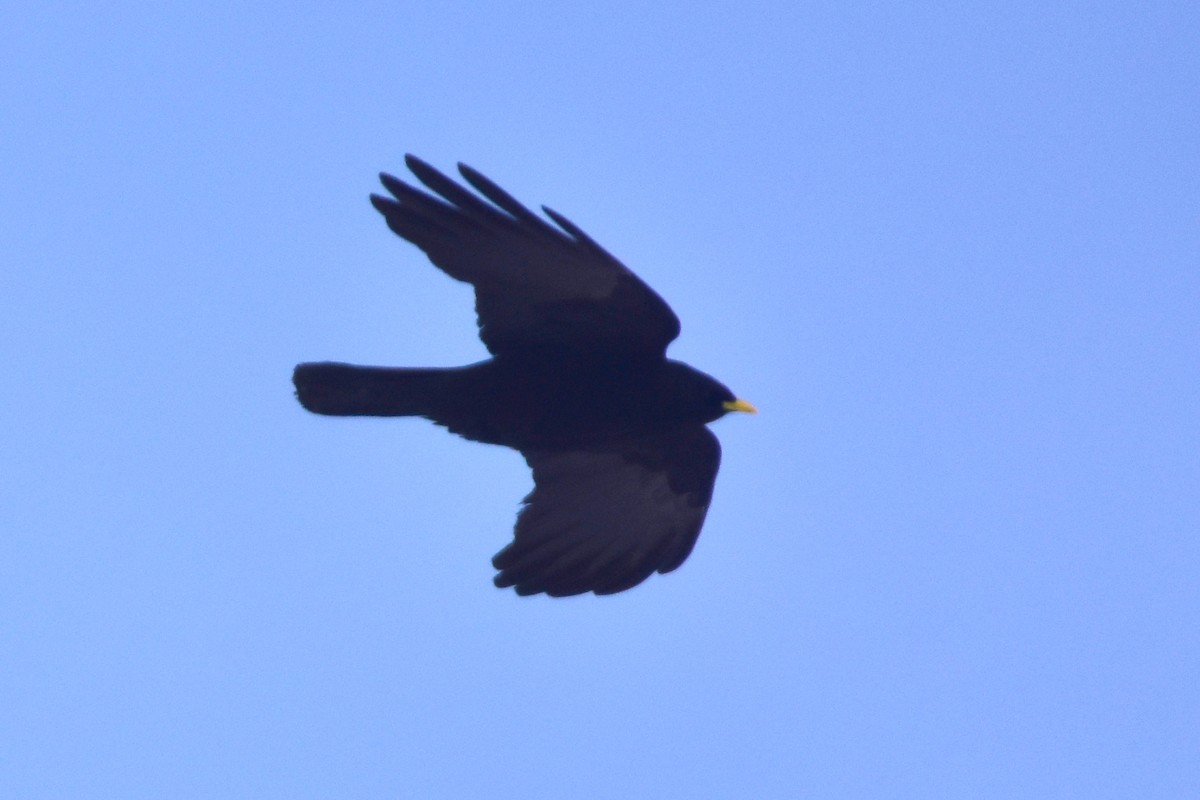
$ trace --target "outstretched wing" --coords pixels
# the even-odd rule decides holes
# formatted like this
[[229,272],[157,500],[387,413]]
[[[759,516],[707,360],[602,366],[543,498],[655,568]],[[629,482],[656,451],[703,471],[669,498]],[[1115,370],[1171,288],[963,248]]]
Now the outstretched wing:
[[679,320],[662,298],[570,221],[546,207],[542,209],[558,227],[550,225],[477,171],[460,163],[459,173],[480,195],[474,193],[410,154],[405,164],[433,195],[384,173],[380,179],[393,198],[371,195],[372,205],[383,214],[392,231],[422,249],[434,264],[454,278],[474,285],[481,338],[493,355],[544,350],[601,351],[660,357],[679,332]]
[[516,522],[514,541],[493,557],[497,587],[514,587],[519,594],[573,595],[582,593],[611,594],[634,587],[655,572],[666,573],[680,566],[692,550],[706,515],[720,461],[720,446],[715,436],[702,425],[650,438],[624,441],[607,448],[558,452],[524,452],[536,482]]

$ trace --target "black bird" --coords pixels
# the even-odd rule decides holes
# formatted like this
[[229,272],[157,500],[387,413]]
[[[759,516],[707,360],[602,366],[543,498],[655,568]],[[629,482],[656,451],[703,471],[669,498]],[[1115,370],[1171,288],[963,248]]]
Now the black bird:
[[550,225],[476,170],[459,163],[460,174],[483,198],[410,154],[405,164],[433,195],[384,173],[380,179],[392,197],[370,196],[392,231],[420,248],[445,274],[474,285],[480,338],[494,358],[460,368],[382,368],[325,362],[298,364],[292,376],[300,403],[312,413],[343,416],[423,416],[470,440],[512,447],[521,452],[532,469],[535,486],[518,514],[513,541],[493,558],[496,587],[514,587],[518,594],[611,594],[632,588],[653,573],[674,571],[691,552],[707,512],[720,459],[720,444],[705,425],[732,411],[754,412],[755,408],[708,375],[664,355],[668,345],[680,332],[678,317],[656,293],[570,221],[544,206]]

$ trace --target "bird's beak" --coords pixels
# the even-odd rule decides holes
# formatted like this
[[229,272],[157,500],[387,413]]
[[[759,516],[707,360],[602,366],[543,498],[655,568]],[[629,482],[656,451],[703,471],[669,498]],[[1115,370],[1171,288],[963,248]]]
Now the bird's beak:
[[750,403],[742,399],[737,399],[733,401],[726,401],[721,404],[727,412],[757,413],[757,408]]

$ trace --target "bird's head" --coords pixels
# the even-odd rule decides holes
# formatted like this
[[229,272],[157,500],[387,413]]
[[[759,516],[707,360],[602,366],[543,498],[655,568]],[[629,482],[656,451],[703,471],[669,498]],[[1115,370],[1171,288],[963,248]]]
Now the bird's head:
[[681,362],[668,361],[668,376],[672,385],[675,409],[684,411],[688,417],[698,417],[705,423],[713,421],[731,412],[757,413],[757,409],[748,401],[738,398],[723,384],[712,377]]

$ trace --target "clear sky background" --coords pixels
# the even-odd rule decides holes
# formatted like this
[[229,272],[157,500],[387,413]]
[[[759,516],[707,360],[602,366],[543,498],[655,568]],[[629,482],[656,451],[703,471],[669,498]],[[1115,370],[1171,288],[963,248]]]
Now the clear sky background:
[[[0,798],[881,798],[1200,797],[1200,7],[1193,3],[385,3],[356,4],[23,4],[0,15]],[[661,292],[684,323],[671,354],[717,376],[762,411],[717,422],[725,456],[707,526],[685,567],[615,598],[523,599],[491,586],[490,556],[505,544],[531,477],[517,453],[461,441],[420,420],[343,420],[310,416],[295,403],[289,376],[296,361],[331,359],[390,365],[455,365],[481,359],[469,293],[391,233],[367,201],[379,170],[402,171],[407,150],[448,171],[462,159],[532,205],[545,203],[568,215]]]

